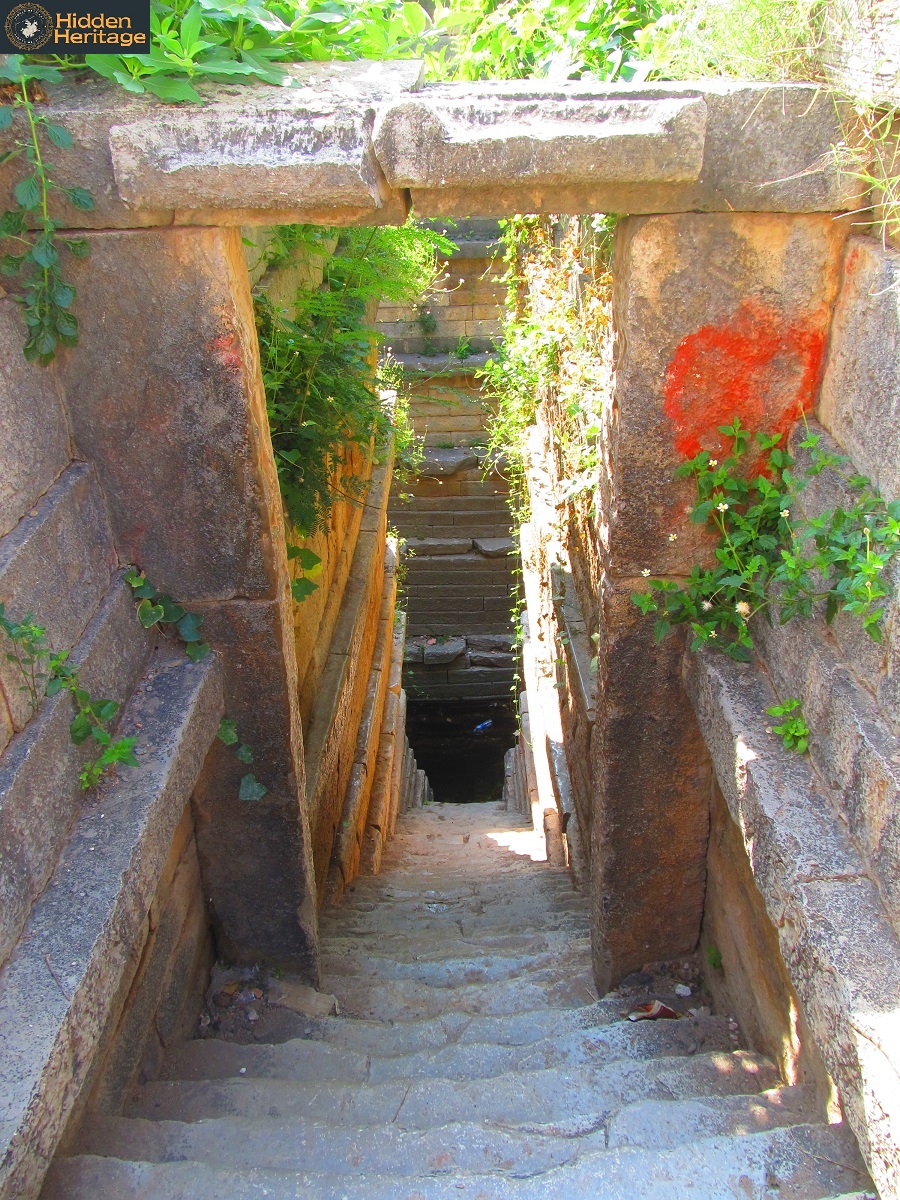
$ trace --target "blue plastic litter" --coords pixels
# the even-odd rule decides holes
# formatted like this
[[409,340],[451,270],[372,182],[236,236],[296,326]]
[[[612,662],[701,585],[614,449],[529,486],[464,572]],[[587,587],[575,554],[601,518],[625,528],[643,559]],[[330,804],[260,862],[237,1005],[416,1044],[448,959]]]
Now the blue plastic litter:
[[493,720],[487,720],[477,725],[473,730],[474,734],[478,735],[488,730],[493,724]]

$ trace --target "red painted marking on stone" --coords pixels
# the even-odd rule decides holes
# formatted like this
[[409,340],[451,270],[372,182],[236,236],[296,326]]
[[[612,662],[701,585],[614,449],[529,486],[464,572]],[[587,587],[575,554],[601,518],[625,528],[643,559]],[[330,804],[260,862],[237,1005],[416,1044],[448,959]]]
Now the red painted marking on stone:
[[825,351],[827,312],[822,308],[790,322],[782,313],[755,299],[745,300],[730,320],[720,325],[707,325],[685,337],[678,345],[666,375],[664,411],[675,427],[674,448],[687,459],[704,449],[715,451],[725,447],[716,426],[730,424],[737,415],[745,427],[754,431],[787,432],[800,415],[814,407]]
[[243,358],[237,334],[233,333],[220,335],[213,340],[212,346],[219,354],[220,358],[224,365],[236,369],[241,367],[243,363]]

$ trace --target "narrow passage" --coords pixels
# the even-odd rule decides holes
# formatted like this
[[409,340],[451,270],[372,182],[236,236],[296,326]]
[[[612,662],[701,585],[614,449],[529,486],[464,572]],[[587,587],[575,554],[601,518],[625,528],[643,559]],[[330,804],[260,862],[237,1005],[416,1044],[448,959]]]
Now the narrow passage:
[[[523,819],[495,803],[426,806],[402,815],[379,876],[360,878],[322,918],[324,987],[338,998],[339,1015],[298,1019],[291,1038],[278,1044],[239,1044],[214,1038],[187,1042],[170,1054],[160,1080],[143,1085],[123,1117],[96,1118],[84,1129],[76,1157],[57,1160],[43,1200],[219,1200],[226,1196],[288,1200],[678,1200],[688,1193],[706,1200],[822,1200],[854,1191],[862,1179],[856,1145],[845,1127],[820,1124],[803,1090],[782,1087],[773,1062],[739,1048],[735,1023],[705,1008],[696,964],[688,960],[631,976],[619,990],[598,1000],[593,987],[587,901],[573,889],[567,869],[548,864],[542,839]],[[684,1015],[680,1019],[630,1021],[627,1014],[657,999]]]

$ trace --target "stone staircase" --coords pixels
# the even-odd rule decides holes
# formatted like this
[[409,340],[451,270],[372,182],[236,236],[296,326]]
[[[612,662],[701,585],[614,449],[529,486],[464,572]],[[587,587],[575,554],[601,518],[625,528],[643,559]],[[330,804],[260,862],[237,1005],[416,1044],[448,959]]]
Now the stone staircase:
[[[322,916],[324,985],[338,999],[340,1016],[297,1019],[287,1041],[273,1045],[195,1039],[171,1051],[160,1079],[140,1087],[122,1116],[87,1120],[71,1157],[57,1159],[43,1192],[45,1200],[211,1200],[226,1196],[319,1200],[553,1200],[674,1200],[688,1195],[707,1200],[811,1200],[862,1195],[868,1178],[847,1127],[824,1124],[812,1094],[782,1085],[771,1061],[741,1048],[735,1022],[705,1010],[695,963],[670,964],[631,977],[616,992],[599,999],[593,989],[587,901],[571,887],[569,872],[543,861],[543,840],[519,814],[492,803],[460,806],[429,805],[402,816],[379,876],[362,879]],[[626,1013],[653,999],[698,1012],[677,1020],[628,1022]]]

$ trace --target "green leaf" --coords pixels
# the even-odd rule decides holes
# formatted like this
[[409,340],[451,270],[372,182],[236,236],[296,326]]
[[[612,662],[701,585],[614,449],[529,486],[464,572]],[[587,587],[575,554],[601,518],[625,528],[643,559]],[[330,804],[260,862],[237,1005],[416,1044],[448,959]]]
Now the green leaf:
[[76,745],[80,745],[90,736],[93,726],[86,714],[79,712],[70,724],[70,735],[71,739]]
[[185,652],[190,660],[194,662],[198,662],[206,658],[211,652],[210,646],[206,642],[194,641],[187,644],[185,648]]
[[322,559],[308,548],[300,547],[297,557],[300,565],[304,571],[311,571],[315,568],[321,565]]
[[217,734],[218,739],[226,745],[232,745],[238,742],[238,737],[236,725],[236,721],[232,718],[223,717],[220,722]]
[[20,181],[15,187],[14,192],[16,200],[23,209],[29,210],[37,207],[41,199],[41,187],[37,174]]
[[90,253],[90,244],[86,239],[82,238],[71,239],[66,242],[67,247],[74,257],[80,259],[89,257]]
[[25,214],[20,210],[6,210],[0,219],[0,237],[16,236],[24,230],[25,224]]
[[94,707],[95,714],[102,722],[108,722],[113,719],[119,710],[120,706],[118,702],[110,700],[98,701]]
[[163,607],[164,611],[162,620],[167,623],[176,624],[185,616],[186,610],[181,606],[174,602],[173,598],[167,594],[162,594],[157,598],[157,602]]
[[102,745],[106,746],[111,743],[111,736],[106,730],[101,727],[95,725],[91,727],[91,735],[95,741]]
[[80,211],[87,212],[93,211],[95,207],[95,203],[92,194],[86,189],[82,187],[73,187],[66,190],[67,194],[74,207]]
[[292,596],[296,602],[301,603],[318,588],[318,584],[311,580],[306,578],[293,580],[290,585]]
[[249,802],[254,802],[260,800],[263,796],[267,794],[268,789],[258,781],[254,774],[250,773],[241,778],[238,798],[240,801]]
[[24,255],[18,255],[5,254],[0,261],[0,273],[6,276],[15,276],[21,269],[24,262]]
[[35,243],[31,251],[31,256],[38,265],[45,268],[53,267],[58,261],[59,255],[51,236],[42,235]]
[[254,760],[254,755],[251,747],[247,743],[242,743],[235,752],[237,758],[246,764],[251,764]]
[[138,607],[137,612],[138,618],[142,626],[147,630],[159,622],[163,618],[164,610],[161,605],[155,605],[148,599],[143,599]]
[[76,295],[76,290],[60,280],[55,280],[51,286],[50,293],[55,304],[64,309],[68,308],[74,300]]
[[161,99],[168,102],[179,102],[184,101],[199,102],[201,98],[194,88],[185,80],[163,75],[147,76],[143,81],[145,88]]
[[201,626],[204,619],[201,615],[187,611],[177,622],[177,628],[179,633],[187,643],[199,641],[201,636]]
[[57,147],[63,149],[70,149],[74,144],[72,136],[68,130],[64,126],[49,122],[44,122],[44,128],[50,141]]
[[11,105],[0,105],[0,132],[10,128],[13,122],[13,109]]

